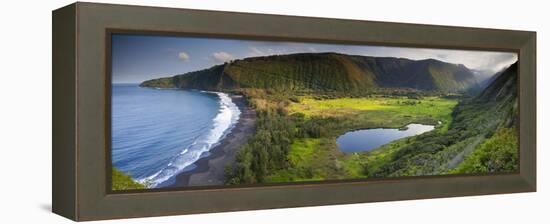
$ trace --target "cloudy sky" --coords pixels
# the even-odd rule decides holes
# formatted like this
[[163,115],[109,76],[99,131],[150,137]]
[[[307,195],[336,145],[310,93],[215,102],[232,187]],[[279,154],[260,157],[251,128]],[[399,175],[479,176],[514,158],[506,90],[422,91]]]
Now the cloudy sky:
[[149,79],[174,75],[207,68],[230,60],[258,56],[263,56],[277,54],[284,54],[314,52],[334,52],[355,55],[392,57],[407,58],[417,60],[431,58],[451,63],[462,64],[471,69],[497,71],[515,62],[518,56],[514,53],[498,52],[453,50],[418,48],[387,47],[381,46],[349,45],[327,44],[288,42],[277,42],[242,40],[206,38],[198,38],[131,35],[112,35],[112,69],[113,83],[139,83]]

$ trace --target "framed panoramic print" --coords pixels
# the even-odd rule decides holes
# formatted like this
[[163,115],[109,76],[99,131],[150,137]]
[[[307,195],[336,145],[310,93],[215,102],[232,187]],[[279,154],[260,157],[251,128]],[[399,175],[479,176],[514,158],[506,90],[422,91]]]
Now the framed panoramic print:
[[76,3],[53,12],[53,212],[75,220],[86,220],[368,202],[536,191],[535,135],[536,131],[535,78],[536,44],[533,32],[267,15],[83,3]]

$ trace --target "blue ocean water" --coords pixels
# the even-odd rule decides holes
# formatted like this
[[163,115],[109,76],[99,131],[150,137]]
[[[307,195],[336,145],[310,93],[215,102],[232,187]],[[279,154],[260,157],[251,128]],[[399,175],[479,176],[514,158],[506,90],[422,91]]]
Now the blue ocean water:
[[112,84],[112,158],[113,166],[133,177],[136,181],[147,183],[152,187],[157,187],[170,180],[177,174],[183,170],[188,169],[202,156],[207,155],[209,150],[217,144],[231,129],[238,120],[240,112],[238,108],[227,94],[221,93],[168,89],[141,88],[136,84]]
[[337,144],[340,150],[346,153],[350,153],[364,151],[369,151],[395,140],[407,137],[421,134],[432,130],[435,128],[433,125],[413,124],[407,125],[405,130],[396,129],[388,128],[383,128],[365,129],[353,131],[348,132],[342,135],[337,138]]

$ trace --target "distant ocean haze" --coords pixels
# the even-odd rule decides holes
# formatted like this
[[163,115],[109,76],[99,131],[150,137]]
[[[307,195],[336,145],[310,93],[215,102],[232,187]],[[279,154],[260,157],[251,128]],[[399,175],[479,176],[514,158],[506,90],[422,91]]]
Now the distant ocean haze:
[[151,187],[159,187],[184,169],[189,169],[195,161],[203,156],[208,155],[208,151],[228,133],[239,118],[240,111],[227,94],[173,89],[169,90],[138,87],[138,84],[113,84],[112,93],[112,156],[113,166],[128,174],[139,182],[151,184]]

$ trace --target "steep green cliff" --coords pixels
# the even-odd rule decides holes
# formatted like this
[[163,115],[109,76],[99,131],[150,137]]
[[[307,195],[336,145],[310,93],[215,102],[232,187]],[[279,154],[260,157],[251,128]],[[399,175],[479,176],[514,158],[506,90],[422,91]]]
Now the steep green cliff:
[[432,59],[422,60],[412,60],[400,58],[372,57],[348,55],[333,53],[305,53],[301,54],[282,55],[248,58],[214,66],[210,68],[170,77],[144,81],[140,86],[147,87],[172,88],[185,88],[211,90],[232,90],[242,88],[259,88],[283,91],[317,91],[358,92],[381,88],[408,88],[422,90],[449,92],[460,92],[479,88],[473,73],[463,65],[452,64]]
[[512,65],[498,76],[493,82],[476,97],[462,102],[454,109],[452,122],[448,131],[443,133],[431,132],[414,137],[407,140],[407,145],[398,150],[391,161],[385,164],[379,169],[369,171],[371,176],[385,177],[390,176],[404,176],[427,175],[446,173],[475,173],[498,172],[509,172],[518,170],[517,125],[518,112],[517,83],[517,63]]

